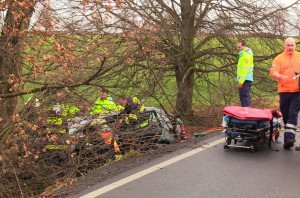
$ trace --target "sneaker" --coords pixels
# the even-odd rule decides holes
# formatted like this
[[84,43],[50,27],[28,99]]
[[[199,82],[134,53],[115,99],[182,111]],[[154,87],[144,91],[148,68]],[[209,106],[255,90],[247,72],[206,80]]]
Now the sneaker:
[[297,151],[300,151],[300,145],[299,145],[295,147],[296,152]]

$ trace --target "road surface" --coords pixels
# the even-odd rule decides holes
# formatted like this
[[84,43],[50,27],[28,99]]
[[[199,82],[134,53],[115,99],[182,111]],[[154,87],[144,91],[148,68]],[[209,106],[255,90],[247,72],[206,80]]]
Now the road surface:
[[[139,197],[148,198],[162,198],[187,197],[191,198],[208,197],[295,197],[300,197],[300,151],[282,149],[282,143],[272,146],[280,151],[272,151],[266,146],[257,152],[253,153],[245,149],[235,149],[223,150],[222,136],[217,136],[207,140],[201,145],[195,145],[195,148],[191,150],[181,150],[175,153],[170,154],[142,166],[129,171],[87,189],[72,197],[133,198]],[[297,135],[297,142],[300,143],[300,132]],[[284,135],[281,133],[280,141]]]

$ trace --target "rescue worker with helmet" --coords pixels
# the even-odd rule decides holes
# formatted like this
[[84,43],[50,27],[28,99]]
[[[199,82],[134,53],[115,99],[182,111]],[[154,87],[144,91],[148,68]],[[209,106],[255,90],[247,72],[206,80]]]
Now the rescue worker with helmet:
[[[278,81],[278,89],[280,101],[280,110],[283,116],[284,128],[285,128],[284,139],[284,148],[288,149],[294,146],[295,141],[295,134],[297,127],[298,115],[300,108],[300,82],[299,78],[300,70],[300,52],[296,52],[296,41],[290,37],[285,40],[284,47],[284,52],[283,52],[276,56],[270,69],[270,76],[274,78]],[[300,148],[298,145],[295,150],[299,150]]]
[[127,151],[130,150],[133,139],[135,139],[131,136],[136,136],[132,134],[131,135],[126,133],[124,132],[133,132],[142,125],[148,124],[148,119],[144,119],[144,115],[145,109],[144,105],[141,103],[137,97],[127,97],[123,95],[122,95],[118,97],[118,103],[124,108],[117,116],[117,124],[119,124],[115,127],[120,130],[115,131],[117,132],[116,136],[117,142],[119,146],[121,154],[123,154]]
[[145,119],[144,114],[145,110],[145,106],[141,103],[137,97],[133,97],[119,96],[118,101],[120,105],[124,107],[124,109],[118,114],[119,116],[119,120],[123,121],[121,127],[124,128],[131,128],[137,126],[138,124],[142,124]]

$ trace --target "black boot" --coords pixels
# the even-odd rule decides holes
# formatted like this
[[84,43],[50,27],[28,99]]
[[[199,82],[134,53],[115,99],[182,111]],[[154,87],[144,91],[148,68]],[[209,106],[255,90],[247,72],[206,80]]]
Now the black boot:
[[285,149],[290,149],[288,148],[293,147],[295,142],[296,142],[295,138],[295,134],[291,132],[285,132],[284,135],[284,145],[283,145]]

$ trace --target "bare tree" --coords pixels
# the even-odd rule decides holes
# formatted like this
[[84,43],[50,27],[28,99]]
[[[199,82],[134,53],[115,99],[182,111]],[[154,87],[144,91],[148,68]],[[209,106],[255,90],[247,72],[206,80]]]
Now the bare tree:
[[[235,39],[249,37],[253,36],[257,37],[276,36],[282,35],[282,27],[284,19],[282,13],[293,6],[298,5],[298,1],[290,5],[282,6],[273,1],[234,1],[230,0],[222,1],[210,0],[206,1],[194,0],[156,0],[128,1],[112,1],[107,11],[116,18],[114,25],[118,25],[122,32],[136,32],[140,31],[139,38],[143,32],[153,32],[151,40],[154,41],[152,50],[159,52],[165,56],[165,64],[156,67],[174,72],[177,90],[176,108],[180,115],[192,115],[193,94],[195,83],[195,72],[199,74],[212,73],[210,72],[232,73],[237,60],[235,53]],[[268,54],[269,57],[277,50],[271,49]],[[270,22],[280,18],[279,24]],[[264,60],[266,58],[257,56],[257,60]]]
[[[53,165],[53,153],[46,150],[45,146],[52,143],[48,132],[61,128],[51,126],[46,122],[49,115],[49,108],[53,102],[53,97],[57,90],[67,92],[66,103],[81,107],[81,102],[92,102],[97,95],[99,88],[104,87],[108,89],[117,88],[123,90],[138,86],[144,87],[137,79],[135,73],[139,72],[139,76],[149,76],[149,72],[143,70],[139,67],[127,67],[133,62],[142,62],[142,58],[135,61],[133,54],[140,50],[139,45],[132,45],[130,35],[120,33],[103,21],[110,20],[105,11],[101,10],[96,12],[82,1],[57,1],[56,4],[51,4],[47,1],[32,1],[5,1],[1,6],[3,13],[6,17],[2,30],[1,39],[0,94],[1,100],[0,127],[0,164],[2,171],[0,175],[0,196],[20,197],[26,197],[43,191],[47,185],[52,185],[55,180],[70,175],[75,175],[78,170],[83,173],[92,167],[98,166],[108,160],[107,155],[111,156],[111,152],[100,156],[96,149],[91,157],[83,157],[81,153],[72,158],[68,151],[73,151],[69,143],[67,151],[58,152],[58,156],[64,156],[65,162]],[[59,134],[59,144],[66,144],[66,141],[76,141],[76,138],[66,135]],[[26,104],[21,102],[21,96],[29,97],[31,93],[32,99],[26,100]],[[40,104],[36,105],[34,99],[39,99]],[[34,10],[41,13],[35,15]],[[39,184],[35,184],[38,178]]]
[[[31,1],[12,0],[1,1],[0,8],[5,17],[0,38],[1,47],[0,62],[0,109],[0,165],[6,168],[0,176],[1,185],[0,194],[8,196],[7,189],[11,189],[10,196],[17,196],[18,192],[23,196],[38,193],[60,176],[50,174],[59,172],[74,174],[78,167],[84,169],[84,157],[80,156],[64,164],[66,169],[61,171],[53,171],[58,165],[43,167],[48,165],[42,155],[51,158],[51,154],[43,151],[43,145],[49,143],[49,131],[54,128],[44,127],[53,95],[56,90],[64,90],[69,94],[68,101],[80,106],[82,101],[92,102],[99,87],[106,87],[114,93],[134,93],[146,98],[151,97],[159,102],[166,101],[170,104],[176,103],[177,115],[191,116],[196,102],[208,103],[216,106],[220,104],[220,100],[230,104],[233,100],[234,86],[236,57],[235,46],[236,38],[247,38],[256,49],[256,61],[261,62],[255,70],[257,88],[269,91],[273,89],[265,81],[268,73],[269,59],[281,50],[281,44],[276,37],[284,35],[284,27],[290,24],[284,12],[293,6],[299,5],[297,0],[293,5],[281,6],[271,1],[250,1],[146,0],[139,1],[123,0],[106,1],[90,0]],[[40,99],[41,106],[32,108],[35,100],[30,100],[25,106],[20,101],[20,97],[29,94]],[[34,185],[30,188],[27,182],[36,182],[36,178],[41,178],[45,182],[37,191]],[[73,140],[68,136],[59,140],[63,143]],[[30,118],[32,112],[36,113],[37,120]],[[35,8],[40,14],[32,18]],[[32,27],[28,32],[30,18]],[[25,183],[12,181],[21,179]],[[39,8],[37,2],[41,3],[43,7]],[[102,160],[96,151],[95,156]],[[27,108],[34,110],[28,113]],[[88,159],[89,163],[96,161]],[[71,156],[65,155],[67,160]]]
[[[23,40],[27,30],[29,26],[29,24],[36,2],[35,0],[26,1],[22,0],[20,1],[5,1],[0,4],[3,12],[5,9],[6,13],[0,39],[0,82],[0,94],[9,94],[13,92],[17,91],[22,83],[21,75],[22,65],[22,58],[21,54],[23,50]],[[0,103],[1,108],[0,119],[0,128],[2,134],[5,127],[4,126],[11,118],[15,111],[17,104],[17,98],[1,98]]]
[[[103,22],[100,23],[99,20],[108,20],[105,12],[103,11],[91,14],[91,10],[86,7],[83,1],[72,1],[69,5],[67,1],[58,1],[55,3],[66,3],[62,5],[52,4],[48,1],[40,1],[38,5],[36,1],[7,1],[3,4],[3,12],[6,16],[0,40],[1,42],[1,88],[0,94],[1,102],[0,124],[1,128],[0,137],[0,141],[6,141],[10,136],[14,134],[14,116],[18,116],[20,109],[17,109],[20,96],[30,94],[34,94],[42,91],[63,89],[67,87],[71,89],[75,92],[82,92],[84,89],[87,99],[95,96],[95,90],[100,87],[119,87],[124,90],[124,75],[126,80],[131,78],[131,74],[119,75],[127,68],[123,66],[132,60],[132,55],[139,47],[124,47],[125,40],[125,36],[120,36],[116,37],[117,33]],[[36,18],[32,19],[34,8],[41,13],[35,16]],[[87,85],[96,88],[87,90]],[[28,31],[30,19],[31,21],[31,30]],[[104,31],[105,27],[111,31]],[[128,89],[131,85],[127,84]]]

